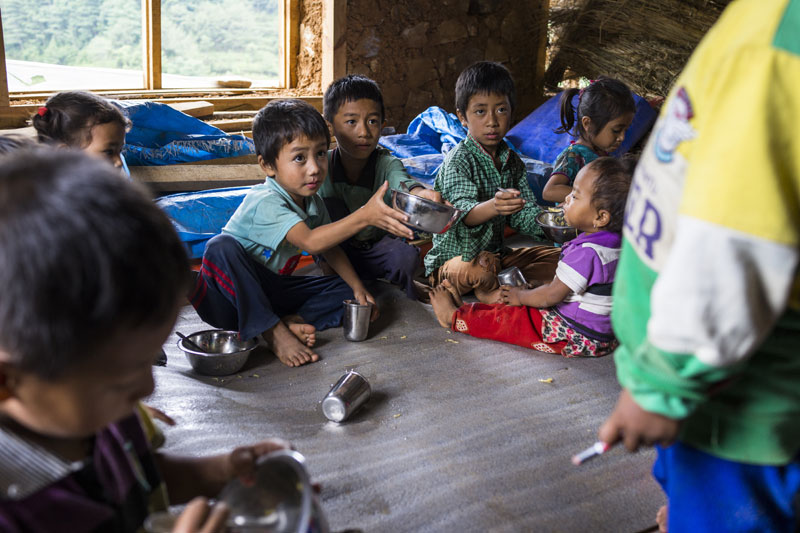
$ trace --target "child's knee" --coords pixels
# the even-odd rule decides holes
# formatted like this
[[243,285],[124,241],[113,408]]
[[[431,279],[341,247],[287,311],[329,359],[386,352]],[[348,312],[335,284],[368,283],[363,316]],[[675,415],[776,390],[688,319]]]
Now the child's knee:
[[237,253],[242,249],[241,245],[233,236],[225,234],[218,234],[210,239],[207,243],[204,252],[204,257],[209,257],[230,256]]

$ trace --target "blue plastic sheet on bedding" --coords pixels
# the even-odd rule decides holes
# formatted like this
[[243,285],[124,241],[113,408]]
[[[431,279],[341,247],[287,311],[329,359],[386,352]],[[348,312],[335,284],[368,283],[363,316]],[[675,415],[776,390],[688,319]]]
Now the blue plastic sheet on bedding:
[[156,200],[156,204],[169,216],[181,240],[186,244],[188,253],[192,259],[201,258],[207,241],[220,232],[231,216],[241,203],[249,190],[250,186],[245,186],[188,193],[181,193],[165,196]]
[[[507,139],[514,143],[521,152],[532,158],[549,163],[554,162],[560,152],[570,144],[575,138],[568,134],[557,134],[553,131],[560,127],[560,93],[548,100],[512,128],[507,135]],[[623,155],[647,133],[657,116],[657,112],[641,97],[634,94],[636,110],[633,122],[626,132],[625,139],[620,147],[611,155],[618,156]],[[577,94],[573,100],[573,105],[577,105]]]
[[152,102],[115,101],[132,122],[132,128],[126,135],[123,154],[130,166],[155,165],[164,165],[254,154],[255,150],[252,140],[242,135],[230,135],[215,127],[163,104]]

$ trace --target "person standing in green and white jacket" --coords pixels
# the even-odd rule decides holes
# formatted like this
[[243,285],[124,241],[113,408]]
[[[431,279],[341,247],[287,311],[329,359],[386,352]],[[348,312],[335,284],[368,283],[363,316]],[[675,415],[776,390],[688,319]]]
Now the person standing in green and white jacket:
[[615,355],[618,379],[623,389],[616,407],[598,433],[607,445],[622,441],[629,450],[649,444],[672,445],[659,448],[654,474],[667,494],[669,531],[797,531],[800,488],[800,315],[798,260],[800,256],[800,136],[795,130],[800,113],[800,0],[772,1],[738,0],[729,6],[698,47],[671,92],[639,163],[628,200],[622,252],[614,288],[612,320],[620,346]]

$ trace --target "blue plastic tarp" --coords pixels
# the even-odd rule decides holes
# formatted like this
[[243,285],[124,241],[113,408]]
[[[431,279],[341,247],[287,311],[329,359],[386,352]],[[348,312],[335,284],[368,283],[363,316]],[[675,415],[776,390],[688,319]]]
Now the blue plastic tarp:
[[155,102],[143,102],[115,101],[131,121],[133,126],[126,136],[123,154],[128,164],[132,166],[153,165],[165,165],[253,154],[255,153],[253,141],[243,135],[230,135],[215,127],[163,104]]
[[181,193],[165,196],[156,200],[156,204],[169,216],[181,240],[186,244],[188,252],[191,258],[198,258],[202,257],[206,242],[219,233],[243,200],[250,187],[239,187],[218,189],[189,193]]

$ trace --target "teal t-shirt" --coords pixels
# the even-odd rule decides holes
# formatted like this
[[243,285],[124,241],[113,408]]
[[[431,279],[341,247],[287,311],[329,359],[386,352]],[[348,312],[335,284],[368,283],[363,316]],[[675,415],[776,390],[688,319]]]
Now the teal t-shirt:
[[574,142],[564,149],[559,155],[554,163],[551,175],[562,174],[568,178],[568,184],[572,186],[579,170],[600,156],[588,147]]
[[288,275],[292,273],[298,264],[302,250],[289,242],[285,238],[290,229],[302,221],[311,229],[331,222],[322,198],[317,193],[305,199],[305,208],[299,207],[274,178],[267,178],[263,184],[253,186],[225,226],[222,231],[235,237],[252,257],[275,273]]

